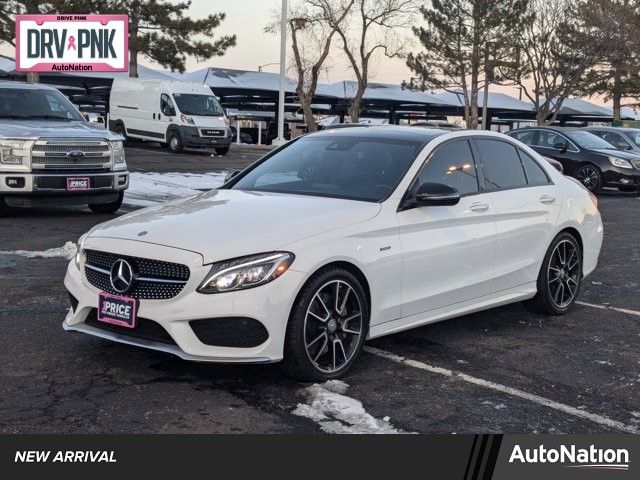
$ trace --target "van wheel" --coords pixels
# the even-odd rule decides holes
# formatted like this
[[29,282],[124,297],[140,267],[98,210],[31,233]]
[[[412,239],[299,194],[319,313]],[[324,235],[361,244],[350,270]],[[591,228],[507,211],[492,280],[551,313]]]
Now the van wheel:
[[123,202],[124,192],[120,192],[118,198],[113,202],[102,204],[90,204],[88,205],[91,210],[94,214],[113,214],[117,212],[120,208]]
[[129,139],[126,133],[126,130],[123,123],[118,123],[114,128],[114,133],[120,135],[124,138],[124,142],[126,145],[129,141]]
[[565,232],[558,235],[551,244],[544,258],[537,282],[537,295],[532,299],[524,302],[525,307],[533,312],[548,315],[563,315],[569,312],[575,303],[579,294],[583,275],[582,266],[582,253],[578,243],[573,235]]
[[168,144],[170,151],[174,153],[181,153],[184,149],[182,141],[178,132],[174,130],[169,133]]
[[221,148],[216,148],[215,150],[218,155],[225,155],[229,152],[230,148],[229,146]]
[[323,381],[341,377],[350,369],[361,351],[368,332],[369,314],[369,305],[364,289],[356,277],[350,272],[341,268],[332,268],[317,273],[304,287],[292,309],[286,333],[283,366],[287,374],[304,381]]

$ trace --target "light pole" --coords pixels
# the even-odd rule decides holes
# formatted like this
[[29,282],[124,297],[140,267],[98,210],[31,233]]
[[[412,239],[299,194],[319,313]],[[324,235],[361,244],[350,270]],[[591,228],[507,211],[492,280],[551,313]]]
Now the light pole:
[[278,104],[278,114],[277,139],[273,142],[277,145],[281,145],[285,143],[284,134],[285,95],[286,79],[286,46],[287,24],[287,17],[288,13],[287,0],[282,0],[281,23],[281,34],[280,57],[280,78]]

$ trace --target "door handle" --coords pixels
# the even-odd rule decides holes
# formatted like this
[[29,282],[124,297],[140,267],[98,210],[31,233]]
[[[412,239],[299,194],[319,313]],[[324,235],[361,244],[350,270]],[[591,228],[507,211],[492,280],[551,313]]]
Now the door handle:
[[554,196],[550,195],[542,195],[539,200],[541,203],[546,204],[551,204],[555,203],[556,200]]
[[483,212],[488,210],[489,208],[489,204],[480,202],[478,202],[470,205],[470,210],[476,212]]

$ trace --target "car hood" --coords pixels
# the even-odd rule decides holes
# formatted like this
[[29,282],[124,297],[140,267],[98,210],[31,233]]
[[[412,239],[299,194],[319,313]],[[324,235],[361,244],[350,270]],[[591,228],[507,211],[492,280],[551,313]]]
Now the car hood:
[[638,153],[634,153],[627,151],[620,150],[613,148],[611,149],[594,149],[591,151],[598,153],[617,157],[628,160],[635,160],[640,159],[640,155]]
[[100,125],[88,122],[76,121],[34,120],[20,120],[12,119],[8,120],[0,119],[0,137],[9,138],[28,138],[35,139],[45,137],[68,137],[82,138],[89,137],[94,138],[98,137],[113,140],[121,139],[121,137],[111,132]]
[[202,255],[206,263],[247,255],[278,250],[298,240],[367,220],[377,215],[381,208],[381,204],[330,198],[232,190],[214,190],[206,193],[138,211],[94,227],[88,235],[92,238],[114,238],[138,241],[173,247],[198,253]]

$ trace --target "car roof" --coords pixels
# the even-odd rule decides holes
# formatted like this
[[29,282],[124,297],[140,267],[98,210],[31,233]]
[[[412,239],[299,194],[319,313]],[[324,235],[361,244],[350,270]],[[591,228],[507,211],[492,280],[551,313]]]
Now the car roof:
[[34,90],[39,89],[56,90],[55,88],[44,84],[34,84],[22,82],[10,81],[0,80],[0,88],[25,89],[29,89]]
[[424,142],[429,141],[435,137],[449,133],[449,132],[440,129],[416,128],[405,126],[371,126],[367,128],[348,128],[328,129],[308,134],[307,136],[316,137],[328,136],[339,137],[351,137],[356,136],[363,139],[370,138],[396,140],[401,140],[417,142]]
[[527,126],[529,127],[524,127],[516,129],[510,130],[508,133],[519,131],[532,130],[536,129],[539,130],[543,130],[554,131],[559,133],[563,133],[575,131],[585,131],[585,127],[568,127],[546,126]]

